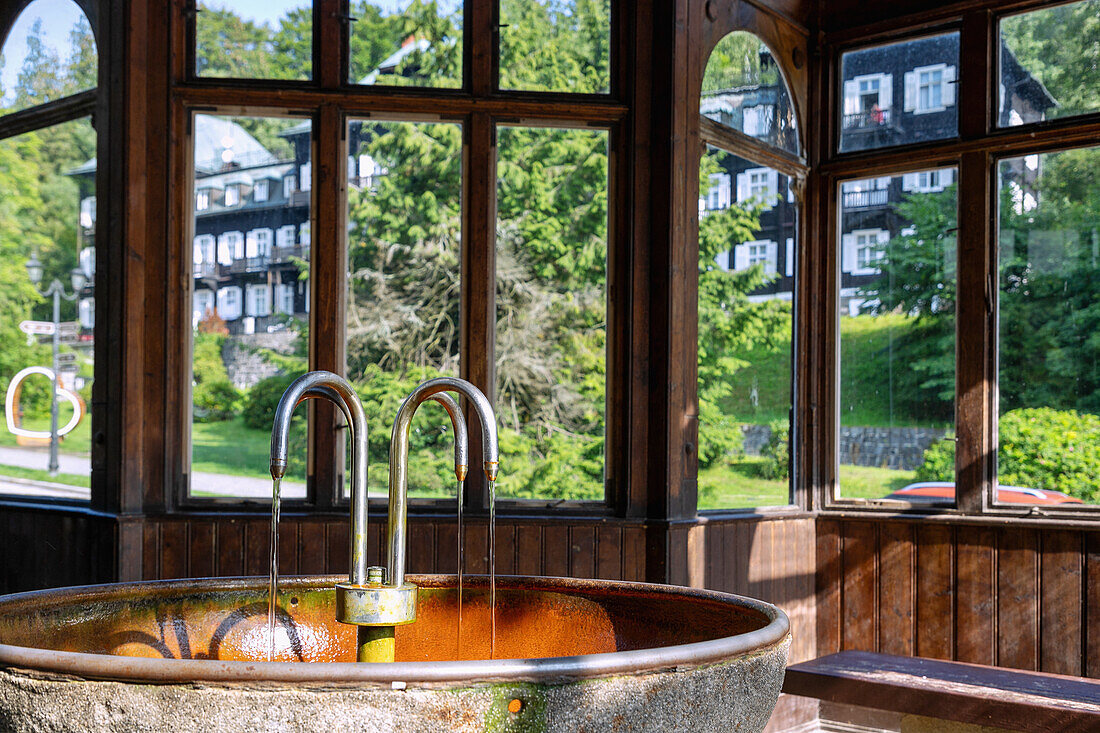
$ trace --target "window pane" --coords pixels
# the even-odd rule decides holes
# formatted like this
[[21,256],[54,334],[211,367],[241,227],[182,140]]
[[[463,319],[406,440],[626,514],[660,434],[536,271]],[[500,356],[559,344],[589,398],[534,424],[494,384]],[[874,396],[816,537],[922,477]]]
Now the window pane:
[[999,23],[1001,52],[998,125],[1015,126],[1039,121],[1079,115],[1100,110],[1100,34],[1100,0],[1089,0],[1007,17]]
[[[370,448],[369,485],[372,495],[386,495],[391,427],[401,402],[421,381],[441,375],[458,376],[459,359],[462,129],[458,124],[349,121],[349,251],[347,333],[347,373],[368,406]],[[441,405],[429,403],[419,408],[410,432],[409,497],[454,497],[453,430]]]
[[[307,370],[310,242],[310,122],[266,117],[222,117],[199,114],[194,120],[195,211],[194,215],[192,319],[194,344],[192,382],[193,410],[191,496],[232,496],[263,500],[271,498],[270,436],[276,404],[290,381]],[[290,435],[290,464],[281,490],[285,498],[305,497],[306,408],[298,408]]]
[[699,509],[721,509],[790,504],[789,418],[792,401],[792,332],[791,305],[794,293],[797,206],[787,176],[724,151],[709,147],[701,162],[699,212],[698,390],[699,402]]
[[36,0],[24,10],[12,28],[0,52],[0,114],[24,109],[97,87],[97,47],[87,18],[73,0]]
[[951,138],[958,135],[957,88],[959,44],[959,33],[951,33],[847,52],[842,55],[839,97],[841,101],[840,136],[840,152],[846,152]]
[[899,176],[845,181],[840,184],[840,370],[839,489],[843,498],[874,499],[886,497],[916,502],[951,503],[954,498],[954,444],[949,429],[954,420],[957,181],[955,168],[916,171]]
[[768,47],[756,36],[748,32],[738,31],[725,36],[712,51],[705,71],[700,102],[700,113],[715,121],[793,153],[800,151],[792,103],[784,79]]
[[1100,504],[1100,339],[1100,187],[1095,174],[1100,168],[1100,147],[1004,159],[999,166],[1000,211],[999,254],[999,394],[998,499],[1004,503],[1047,504],[1073,501]]
[[500,88],[505,89],[578,93],[607,93],[610,88],[610,0],[500,0]]
[[196,74],[201,77],[218,78],[308,80],[312,77],[312,40],[313,10],[309,0],[270,0],[264,3],[242,3],[231,0],[199,0],[196,18]]
[[604,496],[604,427],[605,413],[608,133],[594,130],[504,127],[498,129],[498,210],[496,251],[497,313],[495,364],[497,369],[496,406],[502,453],[498,496],[516,498],[603,500]]
[[[88,118],[83,118],[0,141],[0,246],[0,390],[4,395],[4,425],[0,432],[0,493],[69,499],[88,499],[90,470],[90,415],[94,359],[95,275],[95,170],[96,136]],[[51,396],[56,393],[57,465],[51,465]],[[54,373],[59,374],[59,389],[55,392],[51,385]]]
[[462,0],[440,0],[436,2],[421,2],[417,0],[353,0],[350,10],[355,22],[351,23],[349,81],[353,84],[457,88],[462,86]]

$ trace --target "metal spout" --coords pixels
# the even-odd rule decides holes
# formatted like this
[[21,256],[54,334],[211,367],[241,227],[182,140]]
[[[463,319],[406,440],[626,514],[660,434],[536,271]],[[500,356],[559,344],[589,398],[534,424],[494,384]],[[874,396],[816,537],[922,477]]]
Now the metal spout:
[[351,536],[349,581],[353,584],[361,585],[367,583],[367,502],[368,430],[366,417],[361,401],[349,383],[340,376],[328,371],[311,371],[296,379],[284,393],[277,407],[272,430],[270,468],[273,479],[281,479],[287,470],[289,431],[294,410],[304,399],[325,398],[338,406],[347,421],[351,432],[352,448],[351,487]]
[[409,431],[412,419],[419,405],[429,399],[434,399],[445,406],[455,426],[456,446],[456,475],[461,481],[466,474],[459,472],[459,445],[466,436],[460,413],[453,399],[440,393],[450,391],[457,392],[467,398],[478,416],[481,425],[485,474],[490,481],[496,480],[499,455],[495,417],[491,404],[480,390],[468,381],[451,377],[438,377],[424,382],[411,392],[399,408],[392,430],[390,450],[389,516],[388,520],[387,587],[400,589],[405,583],[407,536],[407,504]]

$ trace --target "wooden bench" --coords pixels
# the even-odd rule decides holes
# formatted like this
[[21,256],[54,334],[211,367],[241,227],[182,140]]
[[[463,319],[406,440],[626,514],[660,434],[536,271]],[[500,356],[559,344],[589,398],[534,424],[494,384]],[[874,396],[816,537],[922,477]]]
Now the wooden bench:
[[788,666],[783,689],[785,693],[839,703],[946,721],[1016,730],[1039,731],[1100,731],[1100,680],[1002,668],[957,662],[854,651],[847,651]]

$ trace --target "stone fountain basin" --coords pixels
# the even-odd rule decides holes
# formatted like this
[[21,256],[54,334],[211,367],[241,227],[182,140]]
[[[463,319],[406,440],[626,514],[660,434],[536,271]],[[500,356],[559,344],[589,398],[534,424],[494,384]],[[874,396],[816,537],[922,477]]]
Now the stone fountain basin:
[[735,595],[672,586],[553,578],[497,577],[495,646],[490,660],[487,580],[480,576],[464,579],[461,641],[458,637],[457,590],[454,576],[408,576],[419,588],[417,622],[396,629],[397,661],[389,664],[355,664],[355,628],[335,622],[335,584],[344,576],[281,578],[279,585],[275,661],[268,661],[266,578],[184,580],[67,588],[0,597],[0,729],[20,731],[87,730],[253,731],[258,730],[406,731],[475,730],[529,731],[760,730],[768,720],[781,687],[790,639],[788,617],[772,605]]

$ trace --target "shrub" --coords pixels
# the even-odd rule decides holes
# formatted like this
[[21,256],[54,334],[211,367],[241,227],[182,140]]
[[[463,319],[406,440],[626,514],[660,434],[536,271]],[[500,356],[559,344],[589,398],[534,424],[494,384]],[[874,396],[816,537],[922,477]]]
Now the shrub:
[[232,419],[240,408],[241,392],[227,380],[212,381],[207,381],[197,384],[193,387],[193,416],[196,421],[203,422],[216,422]]
[[789,425],[787,421],[775,421],[769,424],[771,434],[767,442],[761,449],[761,455],[764,460],[760,462],[757,469],[760,477],[771,480],[790,478]]
[[699,468],[704,469],[716,465],[726,464],[743,454],[743,436],[740,426],[731,414],[725,413],[716,403],[699,396],[700,412],[698,431],[698,440],[699,444],[698,457]]
[[955,474],[955,440],[953,434],[949,433],[942,439],[934,443],[925,451],[921,465],[917,467],[915,477],[916,481],[940,481],[953,482]]
[[[1088,502],[1100,502],[1100,417],[1071,410],[1063,411],[1047,408],[1025,408],[1007,412],[1001,416],[999,425],[998,479],[1001,484],[1060,491]],[[954,441],[949,438],[932,445],[925,453],[923,464],[917,469],[916,480],[954,480]]]
[[294,380],[295,376],[276,375],[262,380],[253,386],[247,394],[241,414],[247,426],[255,429],[271,431],[276,408],[283,394]]
[[1003,484],[1061,491],[1089,502],[1100,502],[1100,417],[1071,410],[1063,411],[1047,408],[1026,408],[1010,411],[1001,417],[998,462],[999,481]]

